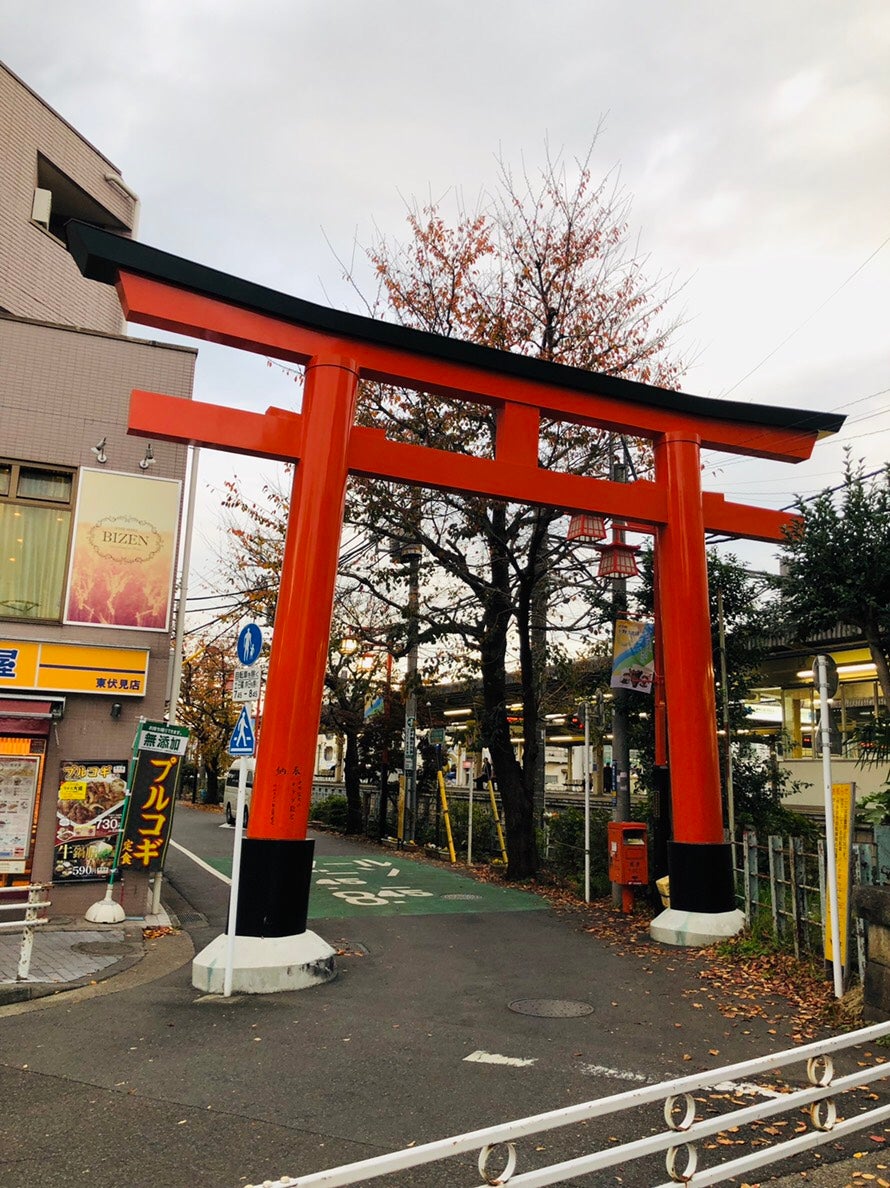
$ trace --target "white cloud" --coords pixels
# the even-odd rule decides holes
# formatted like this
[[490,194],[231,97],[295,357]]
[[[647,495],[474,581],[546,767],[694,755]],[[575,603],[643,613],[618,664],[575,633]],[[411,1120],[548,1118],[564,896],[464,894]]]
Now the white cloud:
[[[692,321],[681,337],[688,353],[703,349],[684,386],[705,395],[720,393],[757,368],[733,396],[828,409],[887,385],[890,246],[886,247],[799,332],[793,333],[890,235],[890,156],[884,148],[890,113],[890,7],[882,0],[750,0],[746,5],[566,0],[417,5],[403,1],[179,0],[175,4],[133,0],[114,8],[84,0],[54,6],[52,42],[47,39],[45,13],[30,0],[5,0],[2,56],[9,66],[119,166],[143,200],[141,236],[148,243],[308,298],[343,306],[353,301],[324,235],[348,258],[354,237],[404,233],[404,200],[459,190],[469,204],[495,179],[497,155],[534,173],[548,141],[553,152],[584,156],[601,118],[605,128],[593,154],[595,172],[619,168],[652,270],[690,280],[682,298]],[[271,384],[286,404],[293,392],[253,358],[227,365],[205,350],[199,362],[197,396],[253,405]],[[805,479],[830,465],[818,459],[801,467],[768,470]],[[879,418],[863,446],[886,453],[887,432]],[[838,450],[816,452],[838,464]],[[776,499],[788,488],[775,478]]]

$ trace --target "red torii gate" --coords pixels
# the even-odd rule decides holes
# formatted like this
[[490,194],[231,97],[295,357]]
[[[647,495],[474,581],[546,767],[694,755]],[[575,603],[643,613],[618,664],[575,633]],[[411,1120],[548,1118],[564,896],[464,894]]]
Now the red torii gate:
[[[731,502],[700,488],[701,447],[791,462],[808,458],[818,437],[839,430],[843,416],[697,397],[466,343],[313,305],[80,223],[68,227],[69,248],[84,276],[116,285],[127,321],[205,339],[306,366],[302,413],[271,408],[263,415],[143,391],[131,395],[130,433],[292,462],[296,465],[268,677],[262,744],[259,748],[237,917],[239,936],[294,937],[305,930],[313,846],[306,834],[347,476],[357,474],[487,497],[598,513],[649,527],[656,535],[673,825],[670,861],[672,909],[715,916],[735,909],[730,852],[723,835],[704,537],[706,531],[778,542],[792,516]],[[358,383],[373,380],[489,405],[496,411],[496,446],[493,460],[389,441],[381,430],[354,425]],[[655,480],[628,484],[544,470],[537,463],[541,415],[648,439],[654,444]]]

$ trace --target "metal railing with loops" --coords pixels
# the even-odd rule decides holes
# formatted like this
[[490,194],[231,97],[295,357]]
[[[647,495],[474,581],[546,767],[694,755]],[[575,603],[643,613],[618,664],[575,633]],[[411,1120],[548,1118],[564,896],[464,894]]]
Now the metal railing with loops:
[[[838,1077],[834,1065],[833,1054],[890,1037],[890,1023],[881,1023],[837,1036],[702,1073],[639,1087],[626,1092],[416,1146],[328,1170],[264,1181],[262,1188],[336,1188],[478,1152],[479,1181],[467,1188],[510,1184],[512,1188],[538,1188],[545,1185],[568,1183],[580,1176],[664,1153],[667,1178],[658,1188],[680,1183],[704,1186],[721,1183],[890,1120],[890,1103],[862,1110],[851,1096],[855,1112],[842,1118],[837,1099],[890,1076],[890,1063],[876,1062],[869,1068],[858,1058],[856,1072]],[[519,1170],[518,1140],[655,1103],[662,1103],[664,1130],[543,1167]],[[804,1111],[809,1121],[803,1132],[709,1167],[700,1166],[702,1149],[720,1149],[703,1141],[793,1111]],[[734,1087],[758,1075],[801,1063],[806,1065],[806,1086],[781,1092],[770,1089],[763,1100],[712,1116],[699,1118],[695,1092]],[[447,1182],[456,1186],[453,1170]],[[500,1170],[492,1166],[496,1157]]]

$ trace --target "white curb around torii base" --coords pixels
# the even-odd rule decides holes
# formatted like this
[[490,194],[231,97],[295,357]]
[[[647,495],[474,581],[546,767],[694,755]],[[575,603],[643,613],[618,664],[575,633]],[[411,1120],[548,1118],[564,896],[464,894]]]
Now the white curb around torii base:
[[702,947],[738,934],[745,927],[745,917],[743,911],[737,910],[720,913],[697,912],[668,908],[652,920],[649,930],[652,939],[675,946]]
[[[233,994],[265,994],[304,989],[329,981],[336,977],[335,949],[311,930],[292,936],[268,938],[241,936],[235,937],[232,985]],[[223,994],[228,938],[223,934],[217,937],[194,958],[192,968],[192,986],[206,993]]]

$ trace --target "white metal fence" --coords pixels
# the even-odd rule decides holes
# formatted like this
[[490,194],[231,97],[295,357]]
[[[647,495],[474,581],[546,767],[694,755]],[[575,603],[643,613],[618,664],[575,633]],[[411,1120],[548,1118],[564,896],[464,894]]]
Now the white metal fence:
[[[445,1180],[414,1176],[410,1183],[471,1184],[476,1188],[497,1183],[526,1188],[570,1182],[585,1174],[629,1164],[663,1153],[667,1179],[657,1175],[648,1182],[661,1188],[674,1184],[713,1185],[833,1143],[866,1128],[874,1128],[890,1119],[890,1104],[868,1088],[890,1074],[890,1063],[864,1062],[866,1053],[849,1050],[890,1037],[890,1023],[882,1023],[832,1038],[739,1063],[447,1138],[320,1172],[263,1181],[266,1188],[328,1188],[356,1184],[478,1152],[479,1179],[449,1165]],[[660,1105],[663,1129],[640,1138],[604,1147],[556,1163],[520,1170],[520,1163],[533,1164],[543,1146],[531,1141],[521,1151],[518,1142],[563,1127],[579,1126],[643,1106]],[[751,1077],[783,1069],[784,1088],[778,1091],[774,1082],[752,1095],[754,1103],[700,1117],[698,1092],[724,1088],[726,1093],[711,1095],[737,1104],[741,1092],[752,1092]],[[744,1129],[789,1113],[795,1123],[793,1137],[773,1143],[767,1135],[782,1135],[782,1123],[756,1129],[757,1145],[743,1154],[706,1167],[705,1162],[743,1142]],[[833,1057],[848,1052],[853,1073],[837,1075]],[[786,1071],[787,1065],[805,1065],[796,1089]],[[720,1136],[731,1135],[728,1146],[720,1146]]]
[[[22,935],[19,961],[17,969],[17,980],[26,980],[29,974],[34,934],[36,928],[47,923],[46,917],[37,915],[41,910],[50,906],[50,901],[44,897],[48,889],[47,885],[32,884],[24,887],[0,888],[0,912],[24,912],[24,917],[19,920],[0,920],[0,932],[8,932],[21,931]],[[26,892],[27,899],[20,898]],[[1,902],[8,898],[11,902]]]

